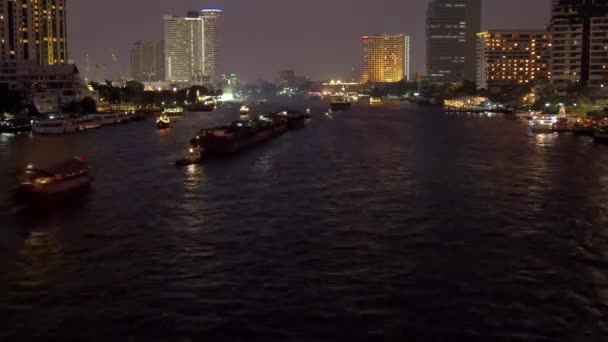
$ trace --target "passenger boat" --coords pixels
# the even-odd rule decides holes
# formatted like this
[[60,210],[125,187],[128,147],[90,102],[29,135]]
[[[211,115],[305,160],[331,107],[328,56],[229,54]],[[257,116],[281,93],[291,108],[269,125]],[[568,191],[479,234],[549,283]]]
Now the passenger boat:
[[172,118],[175,118],[182,117],[184,113],[184,108],[182,107],[175,107],[171,108],[166,108],[163,112],[163,113]]
[[343,97],[339,97],[332,99],[332,101],[330,107],[332,111],[345,111],[351,108],[351,103],[347,98]]
[[553,133],[555,124],[558,122],[557,116],[534,116],[530,122],[530,130],[534,133]]
[[204,102],[192,104],[188,106],[188,111],[191,112],[209,112],[213,111],[216,107],[217,106],[217,102],[213,98],[209,98],[204,100],[202,101]]
[[102,113],[94,114],[92,115],[96,117],[102,122],[100,123],[104,126],[109,125],[115,125],[125,123],[129,120],[129,116],[128,113],[122,112],[111,112],[107,113]]
[[157,117],[156,124],[157,128],[160,129],[166,129],[170,128],[170,125],[171,121],[169,116],[163,113]]
[[72,116],[51,115],[43,119],[35,120],[32,125],[32,129],[35,134],[48,135],[55,135],[66,134],[98,128],[102,126],[102,121],[94,115]]
[[383,102],[381,98],[374,97],[370,97],[370,103],[371,105],[375,105],[382,104]]
[[47,169],[36,169],[33,165],[29,165],[17,175],[18,187],[18,194],[24,196],[47,196],[52,197],[72,192],[89,186],[92,181],[92,177],[90,173],[90,167],[88,161],[82,157],[78,157],[66,161]]

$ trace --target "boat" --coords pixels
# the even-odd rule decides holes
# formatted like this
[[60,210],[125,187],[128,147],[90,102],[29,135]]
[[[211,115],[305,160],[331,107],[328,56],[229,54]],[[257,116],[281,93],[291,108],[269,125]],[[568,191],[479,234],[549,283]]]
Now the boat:
[[92,177],[90,173],[90,167],[88,162],[84,157],[79,157],[68,160],[46,169],[40,169],[36,168],[31,164],[29,165],[17,175],[18,187],[18,194],[29,197],[34,196],[52,197],[68,193],[88,187],[92,181]]
[[287,110],[271,114],[270,117],[281,120],[285,120],[286,123],[289,130],[292,130],[304,127],[308,121],[312,118],[309,108],[307,111],[303,112],[296,110]]
[[382,104],[383,102],[381,98],[374,97],[370,97],[370,103],[371,105]]
[[184,113],[184,108],[182,107],[175,107],[171,108],[168,108],[164,109],[163,114],[165,114],[172,118],[182,117]]
[[264,116],[260,116],[258,119],[244,121],[240,120],[231,122],[225,125],[213,128],[201,130],[197,136],[190,141],[191,145],[186,156],[176,161],[176,166],[185,166],[201,162],[204,158],[232,156],[246,149],[267,141],[284,133],[288,130],[286,120],[280,120]]
[[330,107],[332,111],[345,111],[351,108],[351,102],[345,97],[337,97],[333,99],[332,100]]
[[170,118],[167,114],[163,113],[164,114],[159,115],[156,120],[156,125],[158,129],[166,129],[170,128],[170,124],[171,122]]
[[11,133],[15,134],[17,133],[28,132],[32,130],[32,122],[29,118],[25,117],[19,117],[9,114],[5,114],[3,118],[0,122],[0,133]]
[[249,116],[250,112],[250,108],[246,105],[242,105],[240,108],[239,112],[241,117],[241,119],[245,119]]
[[123,112],[108,112],[106,113],[101,113],[93,114],[94,117],[98,118],[103,126],[110,125],[115,125],[125,123],[129,120],[129,117],[127,113]]
[[608,129],[604,128],[599,128],[595,129],[593,134],[594,142],[608,144]]
[[209,98],[202,101],[204,102],[192,104],[188,106],[188,111],[191,112],[209,112],[213,111],[216,107],[217,106],[217,102],[213,98]]
[[137,110],[139,111],[133,111],[128,114],[129,116],[129,121],[145,121],[146,119],[145,112],[143,111]]
[[553,133],[555,124],[558,122],[557,116],[534,116],[530,122],[530,130],[534,133]]
[[36,120],[32,123],[32,129],[35,134],[46,135],[57,135],[78,132],[98,128],[102,126],[102,121],[94,115],[74,116],[50,115],[44,118]]

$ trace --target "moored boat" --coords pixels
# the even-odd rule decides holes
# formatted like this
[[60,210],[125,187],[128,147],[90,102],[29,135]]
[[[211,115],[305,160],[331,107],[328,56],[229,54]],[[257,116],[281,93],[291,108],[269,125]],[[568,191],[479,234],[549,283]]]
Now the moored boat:
[[47,169],[36,169],[33,165],[29,165],[17,175],[18,187],[18,194],[23,196],[46,197],[52,197],[69,193],[85,188],[92,182],[92,178],[88,161],[82,157],[78,157],[66,161]]
[[48,135],[55,135],[66,134],[98,128],[102,126],[102,122],[100,118],[93,115],[76,116],[54,115],[50,115],[45,118],[34,120],[32,125],[32,129],[35,134]]

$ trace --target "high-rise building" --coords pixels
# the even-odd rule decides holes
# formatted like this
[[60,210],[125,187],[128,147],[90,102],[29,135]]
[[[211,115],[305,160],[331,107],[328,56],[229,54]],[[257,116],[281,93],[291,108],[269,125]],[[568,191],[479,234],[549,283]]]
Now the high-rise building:
[[41,65],[51,65],[67,63],[67,37],[65,0],[0,0],[0,62],[29,60],[34,61]]
[[164,81],[165,73],[164,41],[139,41],[134,44],[131,50],[130,56],[131,66],[131,78],[140,82],[151,82]]
[[197,18],[170,16],[164,16],[165,63],[165,81],[174,82],[189,82],[193,80],[202,73],[202,24],[201,20]]
[[165,54],[165,80],[173,82],[202,82],[211,80],[217,77],[217,69],[219,46],[219,19],[222,12],[216,9],[207,9],[200,12],[188,12],[187,17],[169,16],[164,16]]
[[220,40],[219,23],[222,11],[218,9],[205,9],[201,11],[200,16],[203,22],[203,75],[212,79],[218,78],[218,66],[220,46]]
[[550,29],[553,37],[551,63],[551,81],[558,93],[565,94],[570,86],[580,86],[597,90],[604,89],[608,90],[608,51],[607,47],[608,27],[608,0],[552,0],[552,12]]
[[362,37],[362,45],[363,45],[361,81],[365,83],[369,82],[374,83],[397,82],[404,80],[409,80],[410,70],[410,37],[403,34],[392,35],[382,34],[380,35],[368,35]]
[[476,45],[477,35],[481,30],[481,0],[431,0],[427,13],[427,75],[434,82],[452,83],[466,81],[476,81],[476,62],[477,56]]
[[502,30],[484,32],[480,33],[478,45],[479,56],[477,64],[478,68],[477,85],[478,89],[486,89],[495,92],[519,85],[536,84],[548,81],[551,52],[551,37],[547,31]]

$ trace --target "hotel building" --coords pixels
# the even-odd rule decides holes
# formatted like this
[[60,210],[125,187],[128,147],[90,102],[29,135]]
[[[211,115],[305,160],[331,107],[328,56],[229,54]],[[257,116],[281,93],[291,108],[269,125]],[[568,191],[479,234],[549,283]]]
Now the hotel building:
[[0,0],[0,62],[20,61],[24,60],[33,61],[41,65],[51,65],[67,63],[67,37],[65,0]]
[[547,31],[502,30],[496,31],[481,32],[478,36],[477,88],[482,89],[487,89],[493,92],[497,92],[518,85],[545,83],[549,80],[551,49],[551,37]]
[[409,80],[410,70],[410,37],[403,34],[392,35],[382,34],[383,35],[362,36],[363,53],[361,82],[366,83],[379,83],[398,82],[404,80]]

